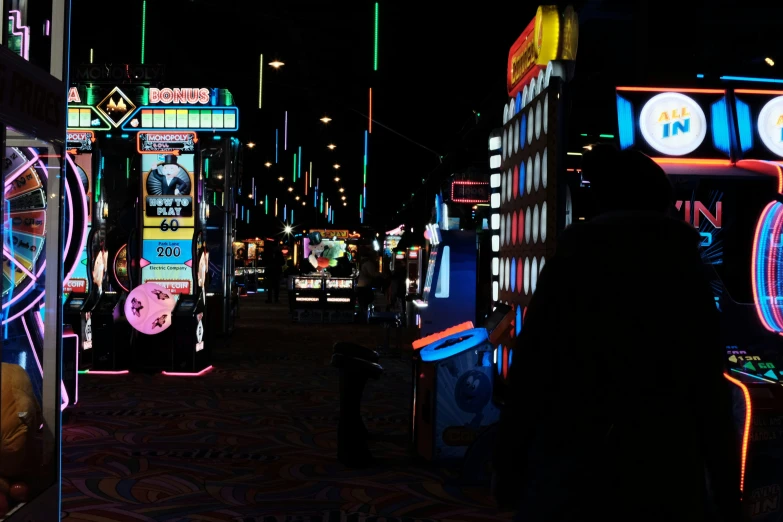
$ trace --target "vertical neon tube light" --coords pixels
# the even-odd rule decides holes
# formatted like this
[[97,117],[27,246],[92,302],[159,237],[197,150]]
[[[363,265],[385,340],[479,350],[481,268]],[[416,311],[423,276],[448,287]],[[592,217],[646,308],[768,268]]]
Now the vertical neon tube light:
[[296,182],[297,178],[297,155],[298,154],[294,153],[293,158],[294,162],[293,163],[293,181]]
[[287,150],[287,136],[288,122],[287,111],[285,111],[284,132],[284,150]]
[[323,213],[323,208],[324,204],[323,197],[323,193],[321,193],[320,196],[320,203],[319,212]]
[[278,213],[278,198],[275,198],[275,217],[277,217]]
[[279,143],[278,145],[279,140],[278,137],[279,133],[279,129],[275,129],[275,164],[279,163],[278,162],[278,155]]
[[90,64],[94,63],[93,62],[94,51],[91,47],[90,52]]
[[368,136],[369,132],[365,130],[365,149],[363,163],[363,191],[364,197],[363,201],[363,205],[362,209],[366,207],[366,193],[367,175],[368,153]]
[[363,224],[363,197],[360,193],[359,199],[360,215],[360,220]]
[[307,192],[308,186],[308,173],[306,170],[305,174],[304,191],[304,195],[307,196],[308,194],[308,190]]
[[130,158],[126,158],[126,179],[129,179],[130,173]]
[[258,107],[260,110],[262,103],[262,99],[261,95],[264,91],[263,92],[264,86],[263,88],[264,82],[264,55],[262,54],[259,62],[258,63]]
[[142,5],[142,24],[141,47],[141,64],[143,65],[145,62],[145,50],[146,28],[146,0],[143,0]]
[[371,133],[372,127],[372,89],[370,86],[369,91],[369,106],[368,127],[368,132]]
[[297,173],[297,179],[301,179],[301,172],[302,152],[302,148],[303,147],[299,146],[298,151]]
[[265,214],[268,215],[269,206],[268,203],[268,195],[265,195],[265,199],[264,203],[265,209]]
[[313,165],[311,161],[309,165],[310,166],[309,170],[310,176],[310,183],[309,185],[312,189],[312,181]]
[[377,1],[375,4],[374,29],[374,66],[373,70],[376,71],[378,70],[378,31],[379,9],[379,4]]
[[292,209],[291,216],[291,222],[293,225],[294,221],[294,209]]
[[284,212],[283,214],[284,222],[287,216],[287,204],[284,204]]

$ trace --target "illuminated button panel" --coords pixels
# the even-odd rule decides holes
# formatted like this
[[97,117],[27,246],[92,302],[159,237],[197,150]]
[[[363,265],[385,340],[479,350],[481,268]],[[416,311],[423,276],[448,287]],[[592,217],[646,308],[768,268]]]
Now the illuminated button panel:
[[213,107],[209,108],[194,106],[183,106],[174,108],[155,106],[146,106],[138,108],[122,126],[123,130],[132,131],[144,131],[164,129],[171,130],[197,130],[234,131],[238,130],[238,107]]

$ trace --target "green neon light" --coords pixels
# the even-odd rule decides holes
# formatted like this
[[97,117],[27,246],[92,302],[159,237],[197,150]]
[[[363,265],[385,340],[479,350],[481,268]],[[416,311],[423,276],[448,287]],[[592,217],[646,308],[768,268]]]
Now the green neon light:
[[265,206],[265,214],[267,214],[267,216],[269,212],[268,195],[265,195],[265,202],[264,200]]
[[614,139],[615,136],[611,134],[599,134],[599,137],[602,138]]
[[589,134],[583,133],[581,134],[580,135],[580,136],[585,137],[589,136],[587,135]]
[[375,4],[374,31],[374,71],[377,71],[378,67],[378,31],[379,9],[379,4],[377,1]]
[[321,192],[320,197],[320,201],[319,212],[323,213],[323,192]]
[[213,192],[213,206],[217,206],[216,199],[216,192]]
[[80,370],[79,369],[78,374],[85,374],[89,373],[89,370]]
[[141,64],[143,65],[145,61],[145,50],[146,28],[146,0],[143,0],[142,5],[142,24],[141,47]]
[[208,178],[209,178],[209,158],[205,158],[204,167],[205,177]]
[[130,158],[126,158],[126,179],[129,179],[130,173]]
[[297,155],[298,154],[294,153],[293,158],[294,159],[293,166],[293,181],[296,182],[297,178]]

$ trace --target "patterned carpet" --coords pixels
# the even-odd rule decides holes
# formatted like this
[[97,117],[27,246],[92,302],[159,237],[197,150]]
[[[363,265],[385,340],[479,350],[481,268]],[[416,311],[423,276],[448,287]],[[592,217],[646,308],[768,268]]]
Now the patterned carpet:
[[336,461],[336,431],[338,407],[337,371],[328,366],[332,343],[338,340],[354,340],[373,347],[384,338],[379,327],[348,325],[296,325],[288,319],[286,304],[267,305],[259,295],[241,299],[242,313],[235,335],[215,350],[215,371],[198,379],[139,375],[109,376],[83,375],[80,403],[72,412],[64,431],[63,519],[94,522],[154,521],[373,522],[479,521],[510,520],[509,515],[497,512],[486,488],[461,486],[459,471],[412,463],[406,449],[410,370],[409,362],[395,357],[381,359],[387,373],[378,381],[371,381],[365,391],[364,412],[369,431],[382,434],[371,446],[380,463],[375,468],[358,470],[347,468]]

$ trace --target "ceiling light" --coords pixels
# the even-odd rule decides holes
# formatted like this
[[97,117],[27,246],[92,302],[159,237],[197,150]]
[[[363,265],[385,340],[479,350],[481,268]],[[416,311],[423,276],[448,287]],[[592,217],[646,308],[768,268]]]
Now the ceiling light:
[[264,165],[269,168],[270,167],[272,166],[272,163],[270,162],[266,162]]
[[278,180],[282,182],[284,179],[284,178],[285,177],[281,176],[277,178],[279,179]]
[[340,178],[339,177],[335,177],[334,180],[335,182],[339,182],[340,180]]
[[342,196],[341,198],[344,202],[346,200],[346,196]]
[[300,199],[300,196],[296,196],[295,199],[297,201],[301,200]]
[[275,60],[271,62],[270,61],[269,65],[277,69],[285,65],[284,63],[278,60]]
[[768,57],[766,57],[764,61],[770,66],[774,66],[775,64],[774,60]]
[[294,188],[293,187],[289,187],[288,190],[289,192],[293,192]]
[[253,142],[248,142],[247,145],[247,147],[252,149],[253,148],[257,145]]
[[344,188],[341,187],[339,190],[339,192],[342,192],[340,193],[344,192]]
[[347,203],[345,202],[343,202],[343,206],[347,206]]
[[329,150],[334,150],[336,147],[337,146],[333,144],[329,144],[328,146],[327,144],[327,148],[331,149]]
[[306,204],[306,202],[304,201],[302,201],[302,205],[305,206]]
[[340,167],[340,165],[338,164],[334,164],[333,167],[335,169],[339,169]]
[[333,120],[327,116],[325,116],[320,119],[320,121],[321,121],[325,124],[326,124]]
[[292,227],[288,225],[287,225],[284,227],[284,231],[286,234],[290,234],[292,231]]

